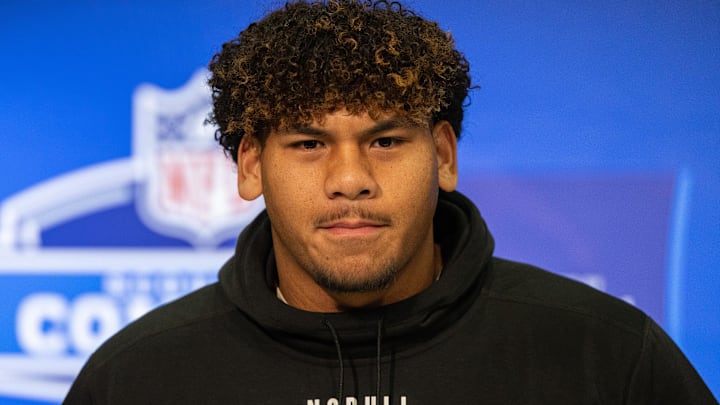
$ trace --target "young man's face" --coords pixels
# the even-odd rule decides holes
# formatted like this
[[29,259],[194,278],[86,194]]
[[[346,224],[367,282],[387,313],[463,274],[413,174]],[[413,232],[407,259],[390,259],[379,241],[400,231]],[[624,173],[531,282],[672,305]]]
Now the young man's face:
[[288,130],[271,132],[262,147],[249,139],[243,140],[238,161],[240,195],[245,198],[254,198],[263,193],[271,225],[275,252],[282,289],[283,274],[291,274],[293,280],[306,278],[327,291],[338,293],[361,293],[383,291],[392,286],[408,269],[432,265],[434,247],[432,222],[439,188],[449,191],[454,189],[457,177],[455,136],[448,122],[441,122],[433,128],[415,126],[392,115],[384,115],[375,121],[366,114],[350,115],[345,109],[327,115],[322,122]]

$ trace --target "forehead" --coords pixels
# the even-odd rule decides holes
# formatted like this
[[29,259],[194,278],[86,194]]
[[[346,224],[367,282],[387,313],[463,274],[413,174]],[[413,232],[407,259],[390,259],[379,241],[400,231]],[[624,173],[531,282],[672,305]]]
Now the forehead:
[[430,125],[429,120],[413,118],[406,113],[400,112],[374,112],[365,110],[357,111],[350,111],[344,107],[333,111],[316,113],[310,119],[293,122],[287,122],[277,128],[279,132],[294,131],[299,129],[314,128],[328,128],[340,126],[364,127],[372,127],[379,126],[385,129],[402,128],[429,129]]

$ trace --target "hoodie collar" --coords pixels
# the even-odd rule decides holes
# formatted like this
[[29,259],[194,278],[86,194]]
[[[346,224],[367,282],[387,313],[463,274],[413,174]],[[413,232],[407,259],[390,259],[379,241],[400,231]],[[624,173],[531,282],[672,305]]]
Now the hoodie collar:
[[237,242],[236,253],[220,270],[220,283],[225,293],[238,309],[276,339],[307,352],[326,357],[336,356],[335,339],[328,331],[327,322],[331,323],[343,342],[343,350],[352,356],[375,356],[378,319],[383,319],[383,340],[389,345],[406,346],[436,334],[439,329],[447,328],[464,313],[482,284],[484,274],[482,270],[492,255],[494,242],[475,205],[462,194],[441,192],[434,220],[435,240],[441,247],[443,255],[443,276],[424,291],[403,301],[380,307],[340,313],[316,313],[299,310],[284,303],[277,298],[275,288],[277,281],[269,219],[266,212],[261,213],[241,234]]

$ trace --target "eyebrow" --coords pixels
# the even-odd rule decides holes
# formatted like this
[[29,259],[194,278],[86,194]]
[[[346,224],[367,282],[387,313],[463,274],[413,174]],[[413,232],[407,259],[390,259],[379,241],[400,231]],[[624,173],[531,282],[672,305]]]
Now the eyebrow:
[[[398,118],[392,118],[386,120],[380,121],[371,127],[360,132],[360,137],[367,137],[398,128],[407,127],[408,125],[406,121]],[[326,131],[319,128],[308,126],[298,126],[289,128],[288,133],[322,137],[330,134]]]

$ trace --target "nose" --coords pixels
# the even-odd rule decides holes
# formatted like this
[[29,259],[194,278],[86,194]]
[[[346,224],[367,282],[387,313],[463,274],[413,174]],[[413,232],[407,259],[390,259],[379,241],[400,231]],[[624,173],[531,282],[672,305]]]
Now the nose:
[[372,198],[377,194],[379,188],[374,176],[371,163],[366,155],[361,151],[359,147],[341,147],[329,156],[325,182],[325,192],[327,197],[331,199],[345,198],[350,200],[354,200]]

